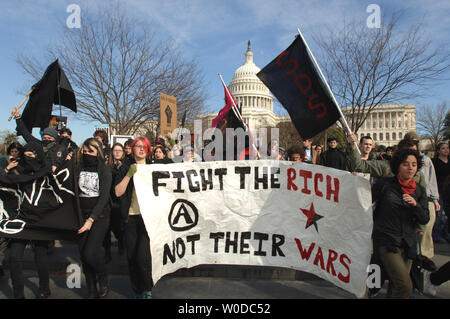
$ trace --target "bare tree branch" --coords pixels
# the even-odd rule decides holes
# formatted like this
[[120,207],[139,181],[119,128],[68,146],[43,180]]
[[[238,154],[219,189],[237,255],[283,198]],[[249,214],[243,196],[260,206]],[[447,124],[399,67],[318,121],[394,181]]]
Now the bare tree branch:
[[431,106],[427,105],[417,107],[416,125],[419,132],[421,136],[429,138],[431,142],[434,149],[439,141],[445,137],[445,119],[450,110],[450,106],[445,101],[435,106]]
[[319,34],[315,35],[314,39],[322,50],[324,55],[322,66],[332,90],[341,106],[350,108],[347,118],[352,130],[356,133],[372,110],[383,104],[397,103],[403,99],[422,96],[426,94],[425,88],[434,80],[438,79],[450,68],[448,50],[441,48],[434,49],[431,40],[425,38],[420,24],[412,25],[406,32],[400,33],[398,29],[400,14],[393,14],[387,24],[377,29],[369,29],[363,21],[353,21],[345,24],[341,29],[329,28],[326,36]]
[[159,41],[151,25],[138,21],[126,15],[119,5],[112,5],[93,14],[88,10],[83,11],[82,26],[78,31],[61,26],[63,30],[60,43],[48,51],[46,63],[39,63],[35,57],[18,56],[17,61],[26,73],[37,81],[45,68],[45,64],[57,57],[70,80],[77,98],[78,112],[80,119],[95,120],[115,127],[117,134],[133,134],[148,121],[157,119],[159,115],[159,93],[165,93],[176,97],[179,117],[187,109],[187,118],[193,117],[204,110],[206,97],[203,88],[203,77],[195,61],[186,61],[178,48],[168,41]]

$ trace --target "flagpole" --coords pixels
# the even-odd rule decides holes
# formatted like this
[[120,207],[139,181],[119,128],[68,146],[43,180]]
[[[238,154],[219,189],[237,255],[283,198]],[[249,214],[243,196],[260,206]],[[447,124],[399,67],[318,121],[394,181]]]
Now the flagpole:
[[[306,47],[308,52],[312,59],[314,63],[316,68],[319,72],[331,96],[333,101],[336,105],[339,113],[341,116],[341,120],[347,130],[347,133],[352,133],[352,132],[342,112],[341,108],[334,95],[319,66],[313,54],[303,36],[299,28],[297,26],[297,30],[302,40]],[[358,145],[356,141],[354,141],[354,143],[359,154],[361,154]]]
[[[236,105],[233,98],[232,100],[231,98],[232,103],[232,107],[233,111],[238,118],[240,119],[243,124],[245,124],[239,111],[236,111],[237,106]],[[229,95],[231,96],[231,94],[228,89],[224,82],[222,77],[220,73],[218,73],[219,76],[222,82],[222,83],[228,94]],[[243,126],[246,128],[246,125]]]
[[[62,122],[62,108],[61,104],[60,89],[59,71],[59,70],[61,67],[59,65],[59,60],[58,63],[58,70],[56,71],[57,83],[58,99],[60,111],[60,118],[57,125],[56,130],[59,131],[60,123],[61,120]],[[109,136],[108,137],[109,139]]]
[[[20,105],[15,108],[20,109],[27,99],[32,92],[33,91],[33,87],[27,94],[23,100],[20,104]],[[8,121],[12,121],[11,120],[14,115],[15,114],[11,114],[11,115],[8,120]]]
[[[235,114],[241,121],[244,125],[244,127],[247,132],[248,129],[250,136],[251,134],[251,133],[245,122],[244,122],[242,117],[240,113],[237,109],[237,106],[234,101],[234,98],[231,98],[232,105],[232,109]],[[218,73],[219,76],[226,91],[227,91],[228,95],[232,96],[224,82],[223,77],[222,79],[221,73]],[[258,158],[262,158],[261,157],[260,153],[254,144],[253,138],[251,138],[253,148],[257,153]]]

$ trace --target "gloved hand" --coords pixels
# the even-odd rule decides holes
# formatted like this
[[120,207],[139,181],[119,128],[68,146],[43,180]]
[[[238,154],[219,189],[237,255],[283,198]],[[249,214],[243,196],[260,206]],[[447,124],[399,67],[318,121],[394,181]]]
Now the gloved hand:
[[130,178],[132,178],[135,173],[136,173],[137,169],[137,168],[136,164],[132,164],[129,169],[126,175],[127,176]]

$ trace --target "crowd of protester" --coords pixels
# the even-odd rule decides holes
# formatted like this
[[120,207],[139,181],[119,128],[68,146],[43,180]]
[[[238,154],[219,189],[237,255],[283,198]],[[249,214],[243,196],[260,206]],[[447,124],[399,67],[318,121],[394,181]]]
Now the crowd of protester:
[[[174,156],[182,156],[184,162],[203,161],[202,154],[196,154],[194,147],[185,151],[169,136],[156,138],[152,143],[145,136],[109,146],[108,136],[105,131],[97,131],[79,147],[72,140],[72,132],[67,128],[57,131],[50,127],[43,130],[42,141],[33,137],[20,120],[20,114],[15,112],[18,132],[27,141],[24,146],[17,142],[12,143],[7,149],[8,158],[2,166],[0,182],[10,182],[29,177],[27,169],[46,175],[53,173],[63,161],[73,161],[77,178],[76,193],[83,222],[79,234],[78,244],[89,298],[105,298],[109,293],[109,284],[106,265],[111,261],[112,237],[116,240],[120,256],[125,255],[128,263],[130,282],[137,299],[147,299],[152,297],[152,287],[150,241],[141,215],[133,180],[137,164],[172,164]],[[321,144],[315,145],[308,139],[285,148],[281,147],[277,141],[270,141],[268,158],[299,162],[345,170],[355,174],[370,173],[374,211],[373,244],[373,254],[372,261],[380,264],[389,283],[388,296],[394,298],[410,298],[414,287],[410,278],[411,264],[419,255],[433,266],[434,243],[450,242],[448,219],[450,201],[449,150],[447,141],[438,144],[435,156],[431,159],[420,152],[416,133],[408,133],[396,148],[388,147],[378,154],[374,153],[374,142],[370,136],[364,136],[359,141],[359,153],[355,145],[358,141],[353,133],[349,135],[345,145],[340,145],[336,137],[328,137],[326,151]],[[10,247],[10,271],[15,298],[24,298],[24,289],[22,267],[24,250],[29,241],[24,240],[0,238],[0,266],[5,250]],[[38,298],[50,298],[47,252],[52,243],[48,241],[32,241],[39,278],[39,289]],[[425,273],[426,287],[430,293],[435,293],[436,286],[448,280],[449,264],[434,272]],[[22,187],[27,187],[28,183],[21,183]]]

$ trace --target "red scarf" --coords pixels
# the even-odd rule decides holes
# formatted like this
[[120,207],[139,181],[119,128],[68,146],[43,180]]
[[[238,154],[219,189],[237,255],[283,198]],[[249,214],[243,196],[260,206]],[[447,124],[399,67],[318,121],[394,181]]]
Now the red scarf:
[[408,194],[413,194],[416,189],[416,184],[413,178],[408,182],[402,181],[397,175],[397,179],[400,185],[403,192],[403,193]]

